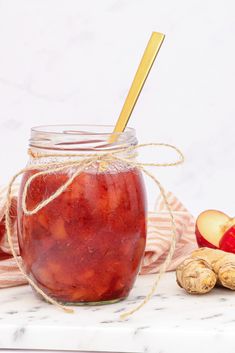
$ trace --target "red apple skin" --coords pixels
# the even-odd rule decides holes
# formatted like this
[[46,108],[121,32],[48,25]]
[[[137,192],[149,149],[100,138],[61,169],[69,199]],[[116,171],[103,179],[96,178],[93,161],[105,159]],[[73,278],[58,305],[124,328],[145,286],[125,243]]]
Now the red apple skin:
[[199,231],[198,226],[197,228],[197,224],[195,230],[195,231],[197,243],[199,247],[206,247],[214,249],[219,249],[216,246],[210,243],[203,237]]
[[220,241],[219,247],[221,251],[222,250],[228,252],[235,253],[235,225],[234,225],[225,232]]

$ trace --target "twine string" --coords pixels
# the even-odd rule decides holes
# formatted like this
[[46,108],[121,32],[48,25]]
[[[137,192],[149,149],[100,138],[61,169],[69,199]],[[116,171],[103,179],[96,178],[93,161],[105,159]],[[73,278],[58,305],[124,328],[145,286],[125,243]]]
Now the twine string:
[[[24,186],[22,194],[22,209],[25,215],[29,216],[35,214],[62,194],[71,184],[78,175],[84,171],[94,163],[104,164],[108,164],[114,161],[118,161],[126,163],[129,167],[134,167],[140,170],[153,181],[158,188],[170,215],[172,228],[172,237],[169,251],[156,276],[156,278],[149,292],[141,303],[132,309],[119,316],[123,319],[133,314],[145,305],[151,298],[155,292],[161,276],[165,273],[174,253],[176,242],[176,226],[171,208],[169,204],[163,187],[157,178],[145,168],[150,166],[155,167],[169,167],[178,165],[184,162],[184,157],[181,151],[176,147],[172,145],[163,143],[146,143],[128,147],[124,147],[113,150],[106,151],[102,153],[89,153],[75,154],[71,153],[65,154],[48,154],[34,153],[30,148],[29,155],[34,159],[38,159],[52,157],[74,157],[78,158],[77,160],[39,163],[32,164],[18,172],[11,180],[8,187],[6,209],[6,227],[7,237],[12,254],[20,271],[24,276],[28,282],[35,290],[39,294],[48,302],[60,308],[69,313],[73,313],[75,311],[60,303],[45,293],[32,279],[28,274],[19,260],[13,245],[11,230],[11,222],[10,211],[12,196],[12,187],[18,177],[28,171],[37,170],[36,173],[29,177]],[[36,178],[65,170],[67,168],[75,168],[76,170],[56,191],[47,198],[38,203],[34,208],[29,210],[27,207],[27,194],[31,184]],[[165,163],[143,163],[132,160],[133,154],[125,158],[118,156],[119,153],[134,152],[141,148],[150,146],[159,147],[167,147],[177,152],[178,157],[177,161]]]
[[[43,170],[45,171],[35,173],[34,175],[30,176],[25,185],[22,195],[22,208],[25,214],[25,215],[29,216],[35,214],[55,199],[63,193],[71,184],[78,175],[93,163],[94,163],[94,160],[88,160],[86,163],[80,162],[79,166],[81,167],[61,186],[48,198],[46,199],[42,202],[37,205],[34,209],[28,210],[26,205],[27,193],[30,186],[33,181],[40,176],[43,176],[48,175],[48,170]],[[74,163],[67,164],[57,168],[53,168],[50,172],[51,173],[55,173],[63,170],[68,168],[69,167],[73,168],[78,166],[78,163]]]
[[30,285],[34,288],[36,292],[42,296],[47,302],[49,302],[62,309],[66,312],[71,313],[75,312],[72,309],[62,305],[52,298],[50,297],[40,288],[37,285],[27,274],[20,261],[14,248],[11,232],[11,221],[10,212],[12,196],[12,189],[13,185],[18,177],[22,174],[29,170],[28,168],[24,168],[16,174],[15,175],[11,180],[8,187],[7,195],[6,210],[5,219],[5,223],[7,235],[8,242],[13,256],[16,263],[20,271],[27,280]]

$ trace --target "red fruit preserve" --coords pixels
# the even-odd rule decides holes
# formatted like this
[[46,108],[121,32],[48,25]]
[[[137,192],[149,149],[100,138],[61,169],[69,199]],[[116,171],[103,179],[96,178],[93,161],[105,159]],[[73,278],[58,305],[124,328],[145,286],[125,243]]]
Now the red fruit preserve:
[[[18,228],[20,249],[26,271],[47,294],[63,303],[92,303],[117,301],[126,297],[132,288],[139,269],[144,252],[146,239],[146,208],[145,191],[141,172],[137,169],[123,165],[119,161],[118,165],[107,166],[107,170],[102,171],[96,166],[90,167],[77,176],[64,192],[51,202],[33,215],[25,215],[22,209],[22,194],[25,183],[29,177],[39,171],[35,169],[24,174],[21,186],[21,190],[18,205]],[[26,205],[28,210],[32,210],[41,202],[49,197],[65,183],[74,171],[68,168],[62,172],[54,172],[35,178],[31,183],[27,191]]]

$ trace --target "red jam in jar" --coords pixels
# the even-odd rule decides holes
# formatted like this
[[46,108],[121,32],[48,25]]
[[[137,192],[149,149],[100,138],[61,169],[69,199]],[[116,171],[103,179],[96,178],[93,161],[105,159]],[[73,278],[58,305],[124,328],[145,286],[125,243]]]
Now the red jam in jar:
[[[39,171],[35,169],[24,174],[22,181],[18,207],[18,230],[20,249],[26,271],[47,294],[61,302],[77,304],[82,303],[98,303],[113,302],[127,297],[133,285],[139,270],[145,247],[146,237],[146,209],[145,190],[141,173],[138,169],[124,165],[120,162],[111,162],[115,164],[107,166],[107,170],[100,171],[97,165],[92,166],[77,176],[64,192],[35,214],[26,216],[21,209],[22,193],[25,183],[29,177]],[[64,171],[49,173],[34,179],[30,185],[27,192],[26,205],[29,210],[34,208],[42,201],[49,197],[62,185],[67,181],[74,171],[69,168]],[[107,136],[90,135],[84,134],[85,139],[96,145],[103,144]],[[73,141],[76,137],[76,145],[80,146],[81,134],[72,133]],[[76,131],[82,127],[76,126]],[[47,164],[47,158],[43,160]]]

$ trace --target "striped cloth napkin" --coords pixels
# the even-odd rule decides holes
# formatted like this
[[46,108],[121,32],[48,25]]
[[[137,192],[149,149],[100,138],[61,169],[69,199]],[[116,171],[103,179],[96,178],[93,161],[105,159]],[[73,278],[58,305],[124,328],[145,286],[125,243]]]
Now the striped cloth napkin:
[[[140,274],[158,273],[159,266],[164,260],[169,250],[172,236],[171,223],[171,219],[163,200],[160,196],[156,203],[155,211],[150,213],[148,219],[148,224],[147,241],[145,253]],[[167,198],[173,212],[176,225],[177,235],[176,249],[170,265],[168,271],[174,270],[178,264],[182,262],[187,256],[190,253],[197,247],[194,232],[195,223],[193,217],[176,197],[168,191]],[[4,213],[6,204],[6,188],[0,190],[0,288],[11,287],[26,284],[27,282],[24,277],[20,272],[12,256],[7,239],[4,223],[5,219]],[[14,196],[12,204],[11,214],[13,226],[13,236],[15,249],[19,252],[16,231],[16,216],[17,186],[14,190]],[[19,260],[21,261],[20,255]]]
[[[12,258],[10,248],[7,239],[5,227],[4,222],[5,224],[5,217],[4,215],[6,203],[6,198],[7,188],[1,188],[0,191],[0,288],[11,287],[20,285],[27,284],[27,282],[24,277],[19,270],[17,265],[14,259]],[[16,249],[19,255],[19,250],[17,238],[16,219],[16,206],[17,198],[16,196],[18,192],[18,188],[16,185],[13,190],[14,197],[12,201],[11,213],[13,237],[14,248]],[[20,255],[19,260],[21,261]]]
[[[149,213],[148,219],[147,242],[141,270],[141,274],[157,273],[160,265],[162,263],[163,263],[167,255],[171,244],[172,234],[172,229],[171,218],[163,199],[160,195],[156,202],[155,211]],[[176,246],[174,254],[170,264],[167,270],[172,271],[194,250],[198,247],[196,242],[195,233],[195,221],[193,217],[178,199],[170,192],[165,193],[175,219],[177,237],[176,240]]]

